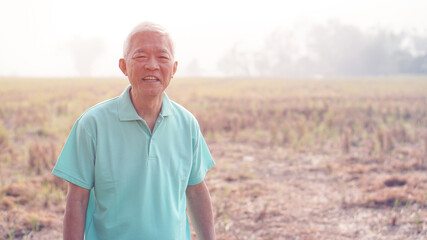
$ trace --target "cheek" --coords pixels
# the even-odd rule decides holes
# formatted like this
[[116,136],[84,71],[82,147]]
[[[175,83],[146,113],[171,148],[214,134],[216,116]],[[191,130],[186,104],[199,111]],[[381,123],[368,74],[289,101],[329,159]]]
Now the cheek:
[[173,73],[173,65],[172,65],[168,63],[169,64],[166,64],[162,65],[163,72],[166,74],[167,73],[169,75]]
[[140,64],[132,64],[128,70],[129,74],[133,74],[134,75],[138,74],[139,71],[141,70],[138,70],[142,68],[138,65]]

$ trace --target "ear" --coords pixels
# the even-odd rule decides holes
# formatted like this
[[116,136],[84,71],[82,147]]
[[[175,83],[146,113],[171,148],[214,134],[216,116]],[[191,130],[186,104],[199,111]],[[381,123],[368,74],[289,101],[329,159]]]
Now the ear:
[[175,61],[173,66],[173,70],[171,78],[173,78],[173,77],[175,74],[177,70],[178,63],[179,62]]
[[127,76],[127,71],[125,59],[121,58],[119,61],[119,67],[125,76]]

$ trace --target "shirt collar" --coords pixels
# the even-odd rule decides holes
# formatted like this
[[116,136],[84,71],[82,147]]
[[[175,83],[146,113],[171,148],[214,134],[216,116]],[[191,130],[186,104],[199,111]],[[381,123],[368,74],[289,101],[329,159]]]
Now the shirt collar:
[[162,107],[161,111],[159,115],[163,117],[165,117],[173,115],[173,110],[171,102],[169,98],[165,92],[163,93],[162,102]]
[[[130,98],[130,93],[131,85],[129,85],[123,92],[119,97],[118,106],[118,112],[120,121],[129,121],[142,120],[142,119],[137,113],[134,107]],[[166,93],[164,91],[162,99],[162,107],[159,116],[164,117],[165,117],[169,116],[173,114],[173,111],[171,103]]]

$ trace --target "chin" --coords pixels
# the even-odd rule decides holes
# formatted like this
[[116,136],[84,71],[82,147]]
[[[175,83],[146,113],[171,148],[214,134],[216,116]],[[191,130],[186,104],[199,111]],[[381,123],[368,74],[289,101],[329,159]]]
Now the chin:
[[143,95],[148,96],[158,96],[163,94],[163,90],[146,90],[142,92]]

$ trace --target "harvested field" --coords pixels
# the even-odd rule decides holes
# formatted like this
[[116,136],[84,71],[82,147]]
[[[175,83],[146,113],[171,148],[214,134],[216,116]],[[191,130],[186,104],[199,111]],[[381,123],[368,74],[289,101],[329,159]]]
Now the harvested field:
[[[317,239],[321,240],[362,239],[427,239],[427,78],[409,78],[366,78],[313,80],[255,79],[174,79],[167,92],[169,96],[189,109],[197,118],[217,165],[209,172],[206,179],[213,201],[218,239]],[[12,79],[2,78],[0,85],[0,239],[62,239],[62,217],[65,206],[66,183],[50,174],[62,147],[75,120],[89,107],[100,101],[119,95],[128,83],[126,79]]]

